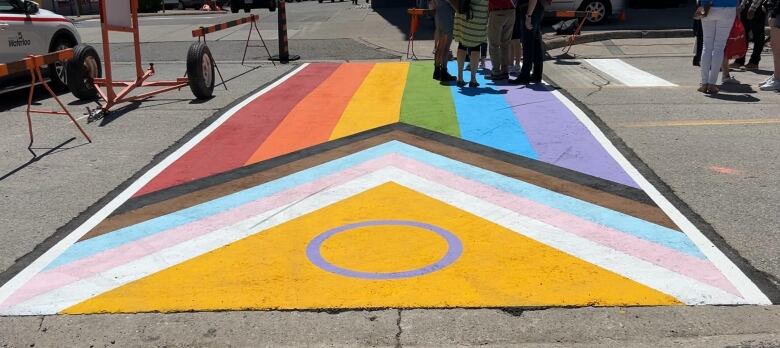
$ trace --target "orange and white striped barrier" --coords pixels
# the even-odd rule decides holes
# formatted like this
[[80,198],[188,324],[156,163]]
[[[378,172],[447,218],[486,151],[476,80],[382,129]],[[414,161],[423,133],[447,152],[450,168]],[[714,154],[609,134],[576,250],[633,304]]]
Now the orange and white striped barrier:
[[[256,23],[259,21],[259,16],[253,14],[249,16],[235,20],[206,27],[202,26],[196,29],[192,30],[192,37],[197,37],[199,42],[200,41],[206,42],[206,34],[213,33],[222,30],[248,23],[250,23],[250,26],[241,63],[243,65],[245,61],[247,51],[249,47],[260,47],[265,48],[270,60],[271,55]],[[259,37],[262,44],[253,46],[250,45],[251,38],[253,30]],[[221,78],[222,78],[221,73],[219,73]],[[219,72],[218,67],[217,70]]]
[[[68,116],[72,122],[84,137],[91,143],[91,139],[74,118],[52,90],[44,78],[41,71],[41,67],[45,65],[53,64],[57,62],[70,60],[73,56],[73,49],[67,49],[43,55],[31,55],[24,59],[19,61],[4,64],[0,64],[0,77],[13,74],[29,71],[31,76],[31,81],[26,112],[28,124],[28,131],[30,139],[28,150],[37,158],[37,154],[32,150],[34,139],[31,114],[60,115]],[[58,111],[38,109],[33,109],[32,105],[35,87],[40,82],[47,91],[56,101],[63,111]]]

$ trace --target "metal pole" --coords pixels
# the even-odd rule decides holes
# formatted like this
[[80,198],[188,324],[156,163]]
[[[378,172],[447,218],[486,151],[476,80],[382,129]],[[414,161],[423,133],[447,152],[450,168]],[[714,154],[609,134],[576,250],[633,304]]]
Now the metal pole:
[[296,55],[290,55],[289,51],[287,33],[286,6],[285,8],[286,1],[282,0],[278,0],[278,25],[279,47],[279,54],[270,58],[272,61],[276,60],[282,63],[287,63],[290,61],[295,61],[300,59],[300,56]]

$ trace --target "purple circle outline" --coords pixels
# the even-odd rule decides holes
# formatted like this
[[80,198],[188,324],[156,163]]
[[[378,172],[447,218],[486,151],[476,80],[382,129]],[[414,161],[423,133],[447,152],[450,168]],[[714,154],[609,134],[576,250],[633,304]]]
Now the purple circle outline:
[[[410,278],[434,272],[448,266],[453,263],[461,256],[463,249],[461,241],[452,233],[434,225],[414,221],[402,220],[372,220],[349,224],[334,228],[323,233],[311,240],[306,249],[306,254],[308,258],[313,264],[322,269],[329,272],[349,277],[356,278],[378,280],[384,280]],[[372,226],[386,226],[386,225],[409,226],[421,228],[435,233],[447,241],[448,247],[446,254],[436,262],[427,266],[413,270],[398,272],[368,272],[356,271],[340,267],[333,264],[324,259],[320,252],[323,243],[331,237],[339,233],[358,228]]]

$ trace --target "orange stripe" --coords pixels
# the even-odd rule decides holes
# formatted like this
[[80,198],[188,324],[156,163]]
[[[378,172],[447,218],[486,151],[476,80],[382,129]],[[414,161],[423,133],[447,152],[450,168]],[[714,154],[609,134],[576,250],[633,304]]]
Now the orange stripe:
[[373,67],[374,63],[349,63],[340,65],[336,71],[305,98],[288,114],[284,120],[250,158],[246,164],[250,164],[289,153],[328,141],[332,132],[353,96]]

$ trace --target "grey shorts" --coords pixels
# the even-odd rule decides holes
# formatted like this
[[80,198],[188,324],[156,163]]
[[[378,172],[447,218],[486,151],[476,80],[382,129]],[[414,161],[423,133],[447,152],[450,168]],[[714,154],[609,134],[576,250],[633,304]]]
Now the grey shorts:
[[454,22],[454,11],[450,4],[444,0],[437,0],[437,4],[435,14],[435,20],[436,28],[440,35],[447,35],[452,36],[453,32]]

